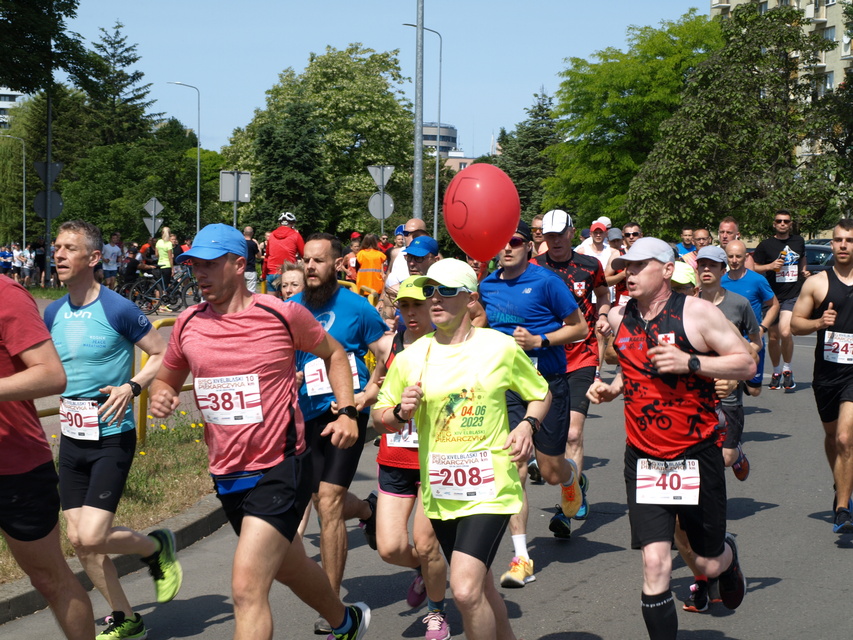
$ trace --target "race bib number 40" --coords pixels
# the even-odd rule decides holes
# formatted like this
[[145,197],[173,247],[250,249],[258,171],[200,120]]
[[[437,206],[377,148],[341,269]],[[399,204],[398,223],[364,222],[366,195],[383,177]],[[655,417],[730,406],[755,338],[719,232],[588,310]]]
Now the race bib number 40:
[[495,494],[494,468],[491,451],[476,451],[466,453],[452,454],[430,453],[429,468],[430,489],[433,496],[438,499],[470,501],[481,501],[493,498]]
[[699,500],[700,478],[699,474],[698,461],[694,459],[666,461],[646,459],[638,459],[637,464],[636,502],[640,504],[688,505],[697,505]]
[[206,422],[213,424],[225,426],[244,424],[254,424],[263,422],[263,416],[258,375],[254,374],[209,378],[195,378],[194,385],[198,405]]
[[825,336],[823,356],[825,361],[840,364],[853,364],[853,334],[830,331],[826,331]]
[[[320,357],[307,363],[304,367],[304,377],[308,396],[324,395],[332,393],[332,391],[324,361]],[[347,353],[353,378],[353,389],[357,391],[360,387],[359,379],[355,357],[354,353]]]
[[62,434],[73,439],[95,441],[99,439],[99,425],[98,412],[99,406],[97,401],[89,400],[73,400],[60,398],[60,422]]

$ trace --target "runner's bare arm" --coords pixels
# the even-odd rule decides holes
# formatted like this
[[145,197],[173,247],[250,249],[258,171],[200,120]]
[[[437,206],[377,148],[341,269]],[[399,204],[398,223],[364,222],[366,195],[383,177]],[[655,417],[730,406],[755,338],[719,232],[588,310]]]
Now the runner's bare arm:
[[66,375],[52,340],[48,339],[21,352],[18,356],[26,368],[10,376],[0,379],[0,401],[30,400],[63,392],[66,385]]
[[[339,407],[353,406],[355,404],[352,381],[352,374],[347,354],[339,342],[327,333],[321,342],[310,352],[323,359],[335,399]],[[358,440],[358,428],[357,421],[339,413],[337,419],[327,424],[326,428],[321,432],[321,436],[330,436],[332,445],[343,449],[351,447]]]
[[168,417],[178,406],[180,402],[179,393],[190,372],[188,369],[174,370],[161,366],[150,386],[149,393],[149,410],[155,417],[162,418]]
[[[573,314],[563,319],[564,325],[556,330],[543,335],[549,340],[551,346],[565,345],[585,338],[588,334],[588,326],[580,310],[576,309]],[[541,348],[542,339],[540,335],[531,333],[519,325],[514,331],[513,336],[519,347],[526,351],[532,349]]]
[[763,318],[761,324],[768,329],[776,322],[779,313],[780,305],[778,298],[774,295],[770,300],[765,303]]
[[[136,345],[148,355],[148,359],[144,367],[135,375],[131,379],[143,388],[148,387],[159,369],[166,351],[167,344],[158,330],[152,328]],[[110,397],[104,402],[98,413],[101,419],[111,425],[120,421],[125,414],[126,409],[133,399],[133,391],[128,383],[117,386],[109,386],[99,389],[99,393],[106,394]]]
[[795,335],[806,335],[833,325],[835,321],[837,313],[833,308],[827,309],[820,318],[812,319],[811,317],[814,310],[826,296],[828,292],[828,278],[825,271],[807,279],[803,284],[801,291],[793,309],[791,321],[791,332]]
[[484,328],[489,326],[487,315],[484,308],[479,300],[476,300],[469,308],[469,317],[470,317],[472,326],[480,328]]
[[595,379],[585,395],[594,404],[599,404],[603,402],[609,402],[615,399],[622,393],[624,385],[621,372],[616,375],[612,382],[608,384],[599,378]]

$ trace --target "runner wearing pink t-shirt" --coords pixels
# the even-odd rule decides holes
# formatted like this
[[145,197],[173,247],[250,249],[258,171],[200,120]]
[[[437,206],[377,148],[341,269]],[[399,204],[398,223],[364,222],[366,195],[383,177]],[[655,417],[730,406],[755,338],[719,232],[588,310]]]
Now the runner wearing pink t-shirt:
[[[218,497],[239,539],[232,574],[235,638],[272,638],[273,630],[269,594],[273,579],[283,583],[331,623],[335,639],[358,640],[364,636],[370,620],[370,609],[362,603],[343,605],[319,565],[306,556],[297,529],[311,494],[311,470],[295,383],[294,350],[308,351],[324,360],[331,388],[342,412],[323,430],[337,448],[351,447],[358,437],[358,426],[350,415],[355,412],[350,365],[342,346],[327,334],[306,308],[265,295],[249,293],[245,283],[246,243],[240,231],[221,223],[207,226],[197,235],[192,248],[177,258],[178,262],[191,261],[204,302],[183,312],[176,322],[163,365],[151,387],[151,413],[164,418],[179,406],[179,390],[192,372],[196,402],[204,417],[210,467]],[[233,355],[248,349],[257,356],[248,362]]]

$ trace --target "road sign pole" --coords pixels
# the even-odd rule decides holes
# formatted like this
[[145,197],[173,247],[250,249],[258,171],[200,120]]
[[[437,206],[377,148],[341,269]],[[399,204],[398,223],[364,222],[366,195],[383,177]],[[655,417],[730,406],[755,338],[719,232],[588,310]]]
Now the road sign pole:
[[236,229],[237,225],[237,207],[239,199],[239,188],[240,172],[235,170],[234,175],[235,178],[234,183],[235,187],[234,196],[233,225]]

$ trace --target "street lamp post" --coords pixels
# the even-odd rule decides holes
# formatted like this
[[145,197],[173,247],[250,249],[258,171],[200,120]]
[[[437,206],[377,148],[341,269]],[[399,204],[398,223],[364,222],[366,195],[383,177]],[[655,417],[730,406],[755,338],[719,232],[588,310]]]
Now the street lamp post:
[[[440,33],[433,29],[423,27],[423,31],[428,31],[435,34],[439,37],[439,63],[438,86],[438,128],[436,138],[435,181],[434,206],[433,237],[437,239],[438,231],[439,200],[440,152],[441,114],[442,63],[443,39]],[[417,27],[417,25],[409,23],[404,23],[404,26]]]
[[200,227],[200,147],[201,143],[200,130],[200,90],[195,86],[178,81],[171,81],[167,83],[187,87],[194,89],[197,93],[197,178],[197,198],[196,221],[196,234],[198,234]]
[[21,142],[22,146],[22,163],[23,185],[22,208],[22,222],[23,226],[22,233],[22,249],[26,244],[26,147],[25,140],[19,137],[5,134],[0,134],[0,137],[15,139]]

